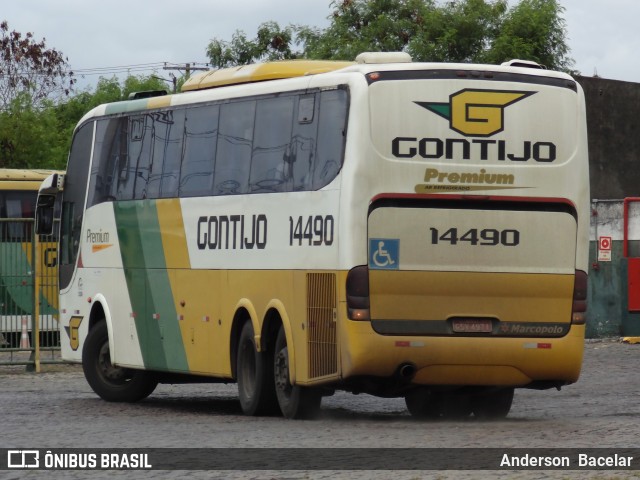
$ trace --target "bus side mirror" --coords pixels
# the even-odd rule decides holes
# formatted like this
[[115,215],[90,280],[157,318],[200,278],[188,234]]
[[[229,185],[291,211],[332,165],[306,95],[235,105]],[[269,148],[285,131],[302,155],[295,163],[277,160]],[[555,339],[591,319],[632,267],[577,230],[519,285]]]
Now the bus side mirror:
[[45,194],[40,194],[37,199],[36,214],[36,233],[39,235],[50,235],[53,233],[54,215],[54,209],[56,197],[55,195]]

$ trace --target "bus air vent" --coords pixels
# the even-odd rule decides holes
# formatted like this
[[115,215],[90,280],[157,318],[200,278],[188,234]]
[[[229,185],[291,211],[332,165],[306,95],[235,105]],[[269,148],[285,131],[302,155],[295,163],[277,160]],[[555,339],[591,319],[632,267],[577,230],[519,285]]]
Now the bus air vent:
[[394,63],[412,63],[412,58],[407,52],[363,52],[356,57],[356,62],[360,64],[371,64]]
[[544,69],[546,68],[542,65],[532,61],[517,59],[512,59],[501,64],[501,66],[519,67],[523,68]]
[[307,329],[309,378],[315,378],[337,373],[336,311],[336,281],[335,274],[329,273],[308,273],[307,278]]

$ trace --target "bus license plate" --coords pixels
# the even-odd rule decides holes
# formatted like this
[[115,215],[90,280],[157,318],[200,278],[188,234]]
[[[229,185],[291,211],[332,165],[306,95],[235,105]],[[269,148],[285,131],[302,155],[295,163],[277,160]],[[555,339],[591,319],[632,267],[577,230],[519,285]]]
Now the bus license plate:
[[453,331],[457,333],[488,333],[492,332],[493,327],[491,319],[453,319],[452,323]]

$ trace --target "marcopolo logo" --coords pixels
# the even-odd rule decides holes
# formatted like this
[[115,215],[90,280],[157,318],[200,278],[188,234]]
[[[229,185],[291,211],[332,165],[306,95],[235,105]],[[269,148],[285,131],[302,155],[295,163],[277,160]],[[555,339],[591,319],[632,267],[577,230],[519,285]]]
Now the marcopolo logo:
[[413,102],[449,121],[451,129],[465,136],[488,137],[500,132],[504,129],[504,109],[536,93],[531,91],[510,91],[471,89],[464,89],[450,95],[448,103],[423,102],[419,101]]

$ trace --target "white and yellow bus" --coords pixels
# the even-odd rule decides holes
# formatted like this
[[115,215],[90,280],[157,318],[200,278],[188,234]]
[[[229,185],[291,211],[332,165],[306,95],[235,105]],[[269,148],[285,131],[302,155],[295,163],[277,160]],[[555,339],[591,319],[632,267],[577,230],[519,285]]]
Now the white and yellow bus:
[[260,64],[204,73],[187,81],[182,93],[102,105],[85,115],[75,131],[66,177],[53,176],[42,185],[39,220],[45,225],[54,193],[63,195],[60,263],[62,355],[67,361],[82,362],[88,382],[99,396],[110,401],[137,401],[149,395],[160,381],[236,381],[243,411],[250,416],[280,411],[288,418],[309,417],[318,410],[322,397],[337,389],[405,398],[409,411],[416,416],[506,416],[511,407],[514,388],[559,388],[579,379],[585,330],[589,200],[586,124],[582,89],[570,76],[521,63],[502,65],[412,63],[406,54],[365,54],[352,62],[295,61]]
[[[33,345],[33,320],[36,298],[38,302],[40,339],[41,345],[54,346],[58,344],[57,306],[59,293],[57,287],[57,250],[55,237],[41,238],[38,244],[40,264],[36,267],[34,263],[35,246],[34,221],[38,191],[43,181],[56,171],[0,168],[0,349],[29,348]],[[36,282],[40,293],[35,295]]]

